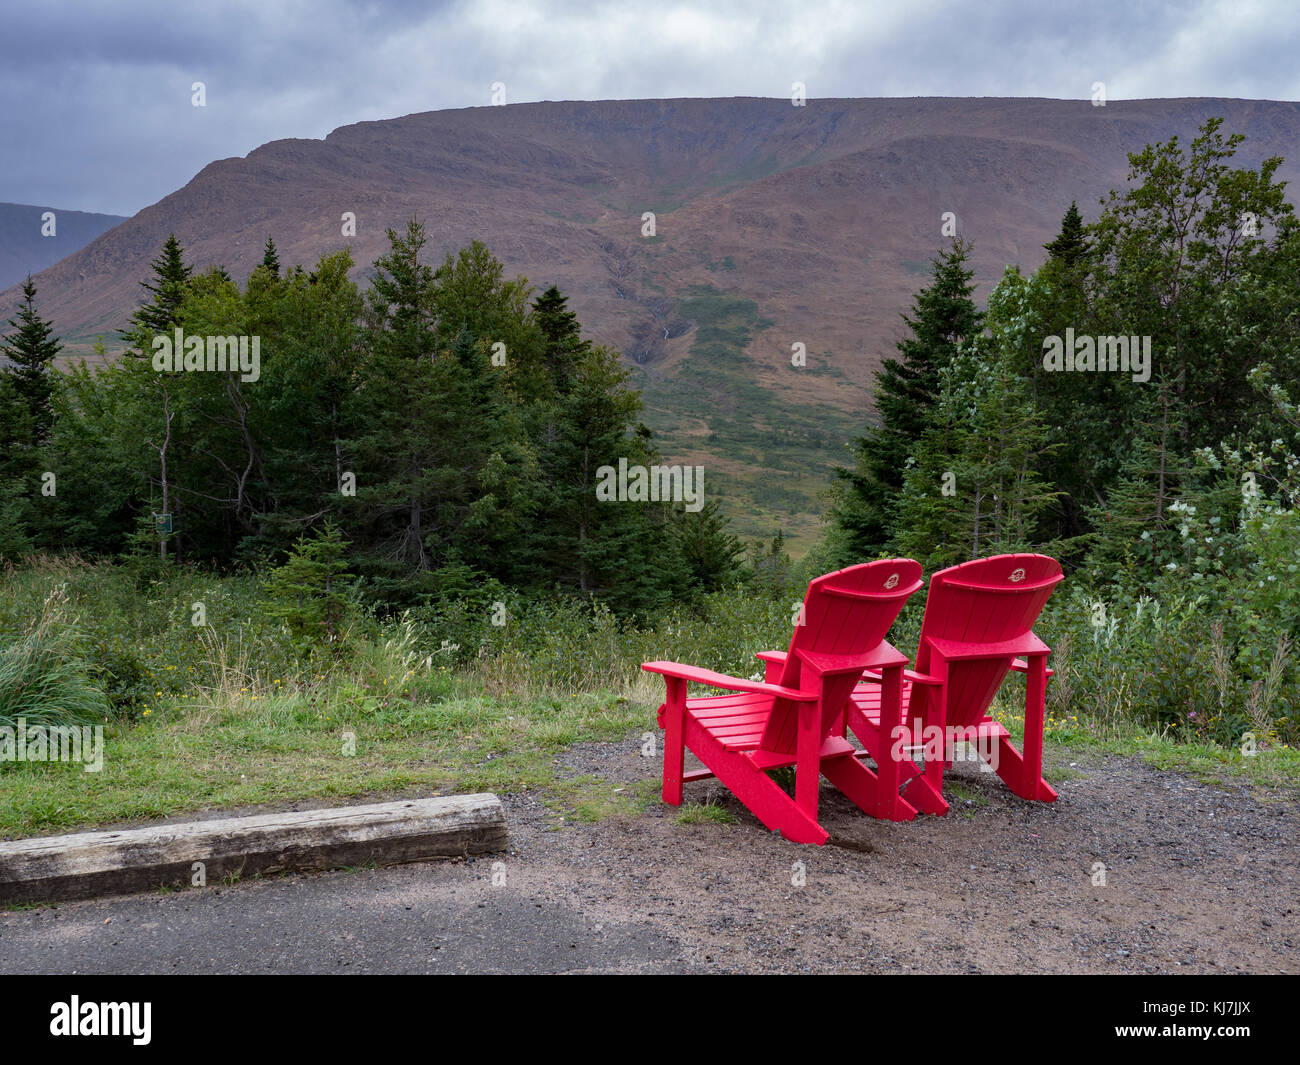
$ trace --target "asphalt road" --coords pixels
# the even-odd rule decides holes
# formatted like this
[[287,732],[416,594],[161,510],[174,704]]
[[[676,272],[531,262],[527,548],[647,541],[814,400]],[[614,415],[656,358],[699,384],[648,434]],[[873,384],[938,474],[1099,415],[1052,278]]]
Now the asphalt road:
[[685,972],[678,944],[640,923],[610,924],[590,920],[568,905],[535,898],[510,884],[493,886],[490,860],[481,858],[383,869],[286,877],[165,894],[141,895],[8,912],[0,915],[0,973],[89,974],[114,973],[483,973],[628,972]]

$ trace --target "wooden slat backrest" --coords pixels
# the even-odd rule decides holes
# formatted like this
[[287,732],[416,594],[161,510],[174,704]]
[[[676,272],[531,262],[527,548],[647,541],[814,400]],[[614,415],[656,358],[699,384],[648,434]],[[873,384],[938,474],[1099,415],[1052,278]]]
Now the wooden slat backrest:
[[[920,672],[932,672],[933,660],[928,638],[934,638],[969,644],[996,643],[1029,634],[1056,585],[1064,578],[1059,563],[1047,556],[1034,554],[1010,554],[972,561],[935,573],[931,580],[915,667]],[[1011,666],[1012,655],[996,655],[949,664],[946,723],[957,726],[974,725],[983,718]]]
[[[921,587],[921,566],[911,559],[890,559],[848,567],[812,580],[803,602],[802,623],[795,626],[779,683],[801,690],[808,670],[798,651],[850,656],[864,655],[878,648],[908,597]],[[787,753],[794,752],[797,735],[797,707],[778,699],[763,735],[762,749]],[[861,674],[828,675],[824,684],[822,735],[826,736]]]

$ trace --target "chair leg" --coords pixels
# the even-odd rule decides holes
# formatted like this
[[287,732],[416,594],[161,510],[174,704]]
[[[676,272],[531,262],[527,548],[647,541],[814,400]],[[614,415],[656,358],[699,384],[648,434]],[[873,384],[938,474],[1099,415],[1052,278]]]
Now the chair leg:
[[684,738],[687,686],[686,680],[674,677],[667,677],[667,697],[661,713],[665,730],[662,797],[666,804],[677,806],[682,802],[684,756]]
[[802,705],[799,711],[796,756],[795,803],[803,814],[813,822],[817,821],[820,784],[820,757],[821,739],[819,731],[822,712],[821,703]]
[[821,771],[833,785],[867,814],[884,820],[900,822],[913,820],[919,811],[904,798],[882,786],[878,778],[851,753],[838,758],[827,758],[822,762]]
[[[703,732],[696,722],[687,718],[688,745],[720,782],[770,830],[779,831],[784,839],[793,842],[823,845],[828,837],[827,831],[763,771],[756,768],[746,755],[725,750]],[[799,775],[796,769],[796,790],[798,786]]]
[[[891,791],[903,797],[906,804],[920,813],[942,815],[948,812],[949,806],[941,795],[927,779],[924,773],[904,751],[894,752],[899,743],[897,733],[873,723],[851,702],[846,709],[845,719],[849,728],[862,742],[867,752],[880,768],[887,760],[897,766],[898,786]],[[915,735],[922,734],[919,727]]]
[[1023,754],[1016,751],[1005,737],[1000,738],[997,772],[1015,794],[1028,800],[1054,801],[1058,795],[1042,777],[1042,761],[1046,681],[1046,655],[1034,655],[1028,659]]
[[[923,737],[936,735],[940,737],[940,751],[937,758],[928,757],[931,751],[927,748],[924,773],[927,790],[937,796],[942,796],[944,771],[948,767],[946,738],[947,671],[946,664],[941,661],[940,672],[943,683],[937,690],[930,693],[926,706],[926,714],[922,717],[923,727]],[[931,731],[931,726],[937,726],[937,733]]]
[[897,797],[900,789],[902,768],[900,758],[906,756],[905,752],[900,752],[900,757],[894,756],[895,745],[893,738],[902,727],[901,693],[902,689],[902,666],[881,670],[881,693],[879,727],[880,734],[885,741],[881,746],[883,757],[877,760],[877,772],[878,784],[881,794],[880,803],[886,805],[886,797]]
[[1039,774],[1035,784],[1035,778],[1029,774],[1022,754],[1012,745],[1007,737],[1000,737],[995,771],[1013,793],[1026,800],[1052,802],[1057,798],[1057,793]]

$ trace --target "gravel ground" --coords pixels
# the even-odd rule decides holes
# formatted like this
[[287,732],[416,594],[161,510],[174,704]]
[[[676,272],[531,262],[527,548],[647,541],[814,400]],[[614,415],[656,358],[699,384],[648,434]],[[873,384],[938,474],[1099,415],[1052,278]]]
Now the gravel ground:
[[[687,802],[711,798],[735,816],[735,824],[678,824],[675,811],[655,801],[642,815],[559,825],[556,809],[533,796],[505,796],[511,839],[508,853],[492,858],[262,880],[172,894],[153,894],[0,913],[0,972],[718,972],[1163,973],[1300,972],[1300,915],[1297,806],[1290,798],[1208,786],[1132,759],[1068,755],[1057,804],[1029,804],[1011,795],[996,777],[958,763],[951,779],[963,795],[948,816],[895,825],[866,818],[825,784],[822,821],[836,843],[821,848],[783,843],[713,781],[687,785]],[[561,765],[576,774],[593,774],[629,788],[658,775],[658,763],[641,757],[636,736],[623,743],[583,745],[568,752]],[[1093,882],[1096,862],[1105,865],[1105,886]]]

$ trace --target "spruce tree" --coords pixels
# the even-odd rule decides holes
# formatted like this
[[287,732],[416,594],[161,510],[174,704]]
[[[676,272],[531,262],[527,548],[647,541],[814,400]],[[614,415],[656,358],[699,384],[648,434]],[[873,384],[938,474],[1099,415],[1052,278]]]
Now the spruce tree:
[[960,238],[933,259],[933,282],[915,297],[911,317],[903,316],[911,334],[897,344],[901,358],[885,360],[877,377],[875,403],[880,425],[870,428],[855,442],[855,467],[836,469],[836,502],[832,513],[849,561],[859,561],[880,551],[892,538],[896,527],[894,508],[903,483],[905,469],[929,423],[930,414],[939,392],[941,372],[951,361],[962,342],[980,334],[983,319],[973,300],[972,270],[966,267],[972,246]]
[[[173,232],[151,264],[153,279],[140,284],[150,296],[131,316],[131,329],[125,333],[128,349],[122,367],[135,385],[136,399],[147,413],[141,423],[145,441],[158,458],[157,483],[160,493],[157,503],[150,503],[150,508],[161,507],[157,512],[174,514],[173,529],[181,527],[174,472],[169,463],[169,453],[173,451],[178,401],[185,389],[184,383],[170,381],[170,375],[154,373],[150,357],[154,338],[160,334],[169,334],[180,322],[182,305],[189,293],[192,268],[184,262],[183,251]],[[181,552],[181,534],[175,533],[159,536],[159,555],[166,561],[170,544],[175,543],[178,559]]]
[[422,589],[436,593],[449,579],[462,585],[467,574],[497,575],[501,542],[524,516],[519,494],[535,476],[520,420],[504,401],[500,378],[486,356],[485,343],[463,326],[443,345],[438,338],[436,276],[419,258],[426,240],[421,224],[412,220],[403,236],[389,230],[390,252],[378,260],[370,297],[369,351],[358,369],[362,384],[352,406],[358,433],[343,450],[356,462],[358,521],[364,523],[367,570],[391,596]]
[[1091,242],[1086,239],[1084,223],[1077,207],[1077,202],[1073,201],[1062,219],[1061,230],[1055,238],[1044,245],[1052,261],[1056,262],[1068,269],[1074,269],[1085,263],[1091,249]]
[[433,273],[431,268],[420,261],[421,253],[428,240],[423,224],[413,217],[408,223],[404,235],[388,228],[389,251],[374,262],[375,274],[368,296],[370,330],[378,354],[390,354],[399,359],[409,361],[432,358],[438,347],[435,320]]
[[268,235],[264,251],[264,257],[261,265],[265,267],[274,277],[279,277],[281,268],[280,262],[275,244],[272,238]]
[[338,527],[328,520],[313,537],[301,537],[286,562],[271,572],[265,584],[266,601],[263,605],[268,615],[282,619],[296,643],[308,646],[322,640],[333,645],[338,639],[348,606],[346,579],[348,568],[346,557],[348,544]]
[[908,468],[897,504],[898,526],[892,549],[899,554],[917,558],[931,569],[994,553],[1036,548],[1035,536],[1038,516],[1051,505],[1055,494],[1034,467],[1034,460],[1046,449],[1046,433],[1029,397],[1028,380],[1016,372],[1010,343],[996,333],[991,340],[981,341],[972,353],[959,355],[944,373],[943,392],[932,413],[931,425],[918,445],[916,462]]
[[1133,392],[1113,374],[1048,372],[1042,368],[1042,341],[1050,336],[1064,337],[1071,328],[1077,336],[1097,332],[1091,304],[1093,246],[1074,202],[1063,217],[1059,234],[1044,246],[1050,257],[1031,279],[1033,312],[1038,326],[1038,343],[1026,353],[1033,400],[1045,423],[1052,448],[1043,455],[1038,467],[1042,475],[1062,489],[1054,505],[1044,517],[1044,536],[1077,537],[1089,530],[1084,507],[1097,497],[1098,487],[1111,481],[1116,469],[1114,453],[1116,419],[1122,419]]
[[1125,462],[1104,500],[1090,507],[1088,513],[1097,533],[1087,560],[1103,574],[1113,573],[1118,566],[1130,570],[1137,581],[1150,580],[1162,567],[1182,559],[1181,539],[1177,532],[1177,515],[1169,508],[1178,501],[1191,465],[1179,455],[1178,442],[1182,429],[1175,384],[1168,380],[1152,384],[1142,395]]
[[566,391],[575,365],[590,349],[590,342],[583,339],[576,314],[567,308],[567,299],[556,286],[552,285],[534,301],[532,318],[545,339],[545,363],[556,392],[560,395]]
[[54,389],[52,363],[62,348],[50,323],[39,316],[35,308],[36,286],[29,275],[22,287],[23,300],[16,318],[9,319],[8,325],[16,331],[0,340],[0,354],[13,363],[3,369],[15,394],[25,405],[30,416],[30,446],[40,447],[48,440],[53,417],[52,398]]
[[720,513],[720,505],[715,499],[706,503],[697,511],[691,512],[680,506],[673,509],[673,531],[676,547],[686,568],[688,581],[694,589],[705,592],[718,590],[733,581],[739,572],[739,561],[745,551],[739,541],[729,530],[730,521]]
[[131,322],[147,335],[167,332],[177,324],[179,309],[184,299],[192,268],[184,263],[182,249],[174,234],[170,234],[160,254],[151,264],[154,275],[152,280],[141,282],[141,286],[150,294],[150,299],[133,314]]

